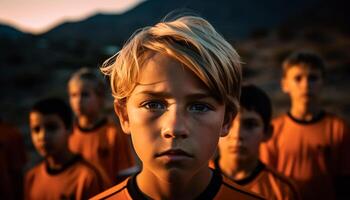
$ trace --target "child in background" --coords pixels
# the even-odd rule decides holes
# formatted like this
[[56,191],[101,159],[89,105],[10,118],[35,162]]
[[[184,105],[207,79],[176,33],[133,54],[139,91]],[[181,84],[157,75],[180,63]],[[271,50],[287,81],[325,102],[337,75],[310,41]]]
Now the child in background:
[[344,188],[349,185],[350,165],[350,156],[348,155],[350,151],[349,130],[344,121],[338,117],[323,110],[320,100],[320,93],[323,86],[325,73],[325,68],[323,60],[317,55],[310,52],[296,52],[287,57],[283,63],[283,74],[281,82],[283,92],[289,95],[291,103],[289,111],[273,120],[274,131],[271,140],[265,145],[261,145],[261,157],[263,161],[285,175],[295,180],[303,199],[335,199],[337,194],[339,198],[350,198],[343,196],[343,192],[349,190]]
[[209,168],[208,163],[216,149],[219,137],[227,134],[231,120],[237,112],[240,90],[241,72],[239,56],[230,44],[222,38],[208,22],[202,18],[191,16],[184,16],[171,21],[161,22],[151,27],[146,27],[134,35],[118,54],[106,61],[101,70],[110,77],[112,92],[115,99],[114,104],[116,113],[119,117],[124,132],[131,135],[133,146],[142,163],[142,169],[138,174],[131,177],[123,182],[96,196],[92,199],[185,199],[261,199],[261,197],[242,188]]
[[70,139],[70,147],[73,152],[81,154],[85,159],[91,162],[99,168],[102,169],[110,184],[107,183],[107,186],[117,183],[136,171],[134,159],[130,146],[129,137],[123,133],[119,124],[108,118],[104,112],[105,96],[105,92],[106,88],[104,83],[93,70],[86,68],[82,68],[71,76],[68,85],[70,104],[75,115],[75,121],[72,135]]
[[272,126],[270,125],[272,110],[270,99],[264,91],[253,85],[243,85],[240,101],[240,108],[237,116],[232,122],[229,134],[225,137],[220,138],[218,147],[219,151],[219,155],[214,162],[210,162],[210,166],[214,168],[232,180],[246,188],[263,196],[270,200],[290,200],[299,199],[299,195],[296,188],[289,179],[278,173],[273,169],[263,164],[259,159],[259,147],[261,143],[266,141],[271,137],[272,131]]
[[86,199],[99,192],[103,189],[103,184],[101,176],[94,167],[79,156],[72,153],[68,147],[68,139],[71,132],[72,124],[72,113],[69,106],[62,100],[55,98],[50,98],[37,102],[32,108],[29,115],[29,119],[32,141],[37,151],[45,160],[26,173],[25,182],[25,199],[30,200],[35,200],[39,199],[44,200],[79,199]]

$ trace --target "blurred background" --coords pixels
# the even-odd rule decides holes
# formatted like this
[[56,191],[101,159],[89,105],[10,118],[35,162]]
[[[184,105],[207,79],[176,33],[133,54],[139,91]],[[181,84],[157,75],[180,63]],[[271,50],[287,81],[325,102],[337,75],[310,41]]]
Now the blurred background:
[[117,52],[136,29],[148,25],[154,24],[160,20],[168,13],[176,9],[189,9],[210,21],[219,32],[237,49],[243,60],[244,79],[261,87],[269,94],[273,102],[275,116],[287,110],[289,98],[280,91],[280,68],[281,60],[291,52],[300,49],[309,49],[318,52],[325,60],[327,64],[327,78],[322,97],[326,110],[338,114],[350,122],[350,83],[349,79],[350,71],[350,17],[348,13],[349,4],[344,0],[241,0],[124,0],[0,0],[0,116],[3,121],[9,122],[20,128],[28,148],[31,148],[28,124],[28,108],[39,98],[50,96],[58,96],[68,99],[66,89],[69,76],[80,67],[84,66],[94,68],[98,68],[105,59]]

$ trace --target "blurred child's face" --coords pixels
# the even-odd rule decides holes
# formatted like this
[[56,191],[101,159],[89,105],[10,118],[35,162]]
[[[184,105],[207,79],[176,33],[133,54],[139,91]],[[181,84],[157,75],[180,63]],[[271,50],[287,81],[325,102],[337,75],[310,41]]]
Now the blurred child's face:
[[292,67],[287,71],[285,76],[282,80],[282,88],[285,93],[289,94],[291,100],[295,103],[311,103],[315,101],[319,96],[320,90],[321,92],[323,82],[322,77],[321,71],[316,69],[308,68],[301,66],[297,65]]
[[60,116],[54,114],[44,115],[38,112],[31,112],[29,118],[31,134],[32,141],[36,149],[41,156],[45,157],[53,155],[57,155],[61,152],[63,152],[66,147],[67,139],[69,134],[65,126],[63,121],[58,117]]
[[126,103],[126,107],[119,107],[116,103],[116,110],[121,120],[122,127],[126,133],[131,133],[133,144],[136,151],[143,163],[143,170],[152,173],[158,177],[160,176],[166,179],[178,178],[177,175],[190,177],[200,170],[207,168],[209,159],[215,151],[219,137],[222,132],[223,128],[227,130],[229,125],[224,123],[225,105],[219,102],[212,97],[204,84],[191,72],[179,62],[167,56],[157,53],[142,67],[137,85],[128,98]]
[[219,143],[219,151],[221,159],[229,159],[237,161],[257,161],[259,154],[259,146],[261,142],[265,140],[264,123],[260,115],[254,111],[251,111],[241,108],[237,116],[232,122],[231,127],[227,136],[220,138]]
[[71,107],[76,116],[78,117],[82,115],[86,115],[88,116],[95,115],[100,112],[102,104],[103,99],[99,96],[98,96],[91,82],[86,80],[77,80],[70,82],[68,89],[70,102]]

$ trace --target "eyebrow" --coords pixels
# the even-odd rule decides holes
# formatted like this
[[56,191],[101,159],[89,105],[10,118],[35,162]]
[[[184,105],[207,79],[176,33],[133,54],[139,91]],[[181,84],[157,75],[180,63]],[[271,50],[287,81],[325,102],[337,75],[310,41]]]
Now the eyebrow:
[[[170,93],[166,92],[157,92],[145,90],[135,94],[138,95],[145,95],[157,98],[170,98],[173,96]],[[209,93],[205,92],[197,92],[199,93],[195,93],[187,95],[186,94],[186,99],[192,99],[190,100],[196,99],[200,99],[211,98],[218,102],[219,102],[214,96]]]

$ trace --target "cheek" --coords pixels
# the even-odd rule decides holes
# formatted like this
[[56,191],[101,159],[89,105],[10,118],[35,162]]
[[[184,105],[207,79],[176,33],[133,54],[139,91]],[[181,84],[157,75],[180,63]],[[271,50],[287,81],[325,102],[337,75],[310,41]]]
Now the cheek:
[[138,157],[139,157],[141,161],[146,162],[153,157],[154,150],[153,149],[156,144],[155,141],[148,137],[147,136],[148,133],[143,133],[138,135],[136,134],[131,134],[132,144]]
[[247,144],[249,145],[249,149],[250,149],[255,152],[257,152],[261,143],[263,139],[263,135],[262,130],[254,130],[256,131],[252,131],[247,139]]
[[220,151],[225,149],[229,146],[230,140],[229,141],[227,136],[223,137],[220,137],[219,141],[218,146],[220,150]]

